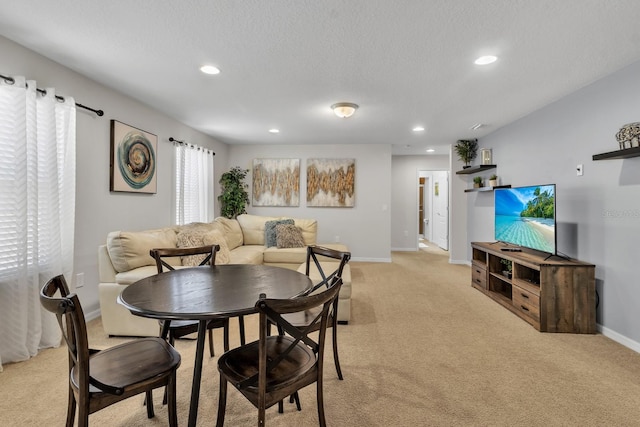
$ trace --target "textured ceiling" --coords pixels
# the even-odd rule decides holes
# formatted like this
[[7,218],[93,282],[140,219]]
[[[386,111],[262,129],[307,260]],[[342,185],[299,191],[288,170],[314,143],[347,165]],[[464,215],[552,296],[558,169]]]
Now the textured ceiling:
[[[640,60],[640,0],[271,0],[99,0],[0,0],[0,34],[107,86],[114,88],[226,143],[276,144],[393,144],[393,154],[423,153],[428,146],[441,148],[462,138],[481,137],[633,62]],[[361,106],[351,119],[337,119],[328,107],[337,101],[353,101]],[[472,62],[482,54],[496,54],[500,60],[483,68]],[[217,76],[206,76],[197,69],[204,64],[214,64],[223,71]],[[419,135],[411,131],[418,124],[427,129]],[[487,126],[475,131],[469,128],[478,122]],[[267,133],[273,127],[281,129],[279,134]]]

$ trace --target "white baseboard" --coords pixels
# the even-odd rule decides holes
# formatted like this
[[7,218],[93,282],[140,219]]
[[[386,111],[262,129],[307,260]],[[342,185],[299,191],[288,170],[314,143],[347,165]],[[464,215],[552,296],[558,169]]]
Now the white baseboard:
[[454,260],[450,259],[449,262],[451,264],[458,264],[471,266],[471,262],[467,260]]
[[606,337],[640,354],[640,343],[618,333],[599,324],[596,324],[597,328],[600,333]]
[[396,248],[392,247],[391,249],[392,253],[393,251],[404,252],[416,252],[418,249],[416,247],[406,248]]
[[85,312],[85,321],[90,321],[95,319],[101,316],[101,312],[100,309],[95,310],[90,312]]
[[373,262],[390,263],[392,262],[391,258],[376,258],[358,257],[355,257],[351,258],[351,261],[362,262]]

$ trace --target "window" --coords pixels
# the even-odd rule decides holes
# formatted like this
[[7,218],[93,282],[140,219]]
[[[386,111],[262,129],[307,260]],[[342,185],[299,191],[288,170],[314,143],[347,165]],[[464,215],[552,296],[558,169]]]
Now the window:
[[176,191],[176,206],[175,210],[176,224],[181,225],[193,222],[208,222],[213,219],[213,152],[205,148],[174,142],[176,163],[175,171]]

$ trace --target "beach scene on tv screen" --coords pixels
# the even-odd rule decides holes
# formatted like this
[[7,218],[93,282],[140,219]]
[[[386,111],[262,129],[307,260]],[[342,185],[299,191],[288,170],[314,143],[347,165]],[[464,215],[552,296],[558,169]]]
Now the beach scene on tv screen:
[[543,186],[535,186],[495,190],[495,239],[501,241],[535,249],[546,252],[555,253],[555,185],[545,185]]

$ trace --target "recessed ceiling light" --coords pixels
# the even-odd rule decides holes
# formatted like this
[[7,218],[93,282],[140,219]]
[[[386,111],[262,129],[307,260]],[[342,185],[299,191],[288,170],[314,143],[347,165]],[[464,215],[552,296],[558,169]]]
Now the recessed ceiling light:
[[268,130],[270,131],[268,132],[275,134],[279,133],[280,131],[279,129],[273,128]]
[[220,71],[217,67],[210,65],[204,65],[206,66],[202,66],[200,69],[203,73],[212,75],[216,75],[220,73]]
[[486,56],[482,56],[478,58],[475,60],[475,64],[480,65],[485,65],[490,64],[496,61],[497,57],[492,55],[488,55]]
[[415,132],[421,132],[425,130],[425,128],[421,126],[417,126],[412,129]]
[[426,152],[431,153],[435,152],[435,150],[431,148],[429,149],[427,149]]

